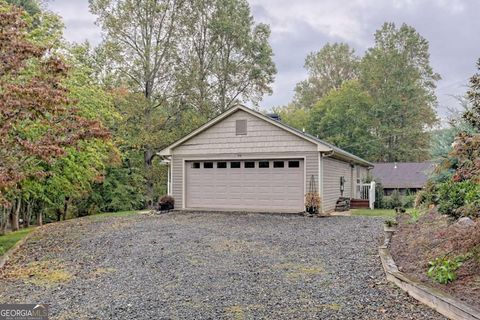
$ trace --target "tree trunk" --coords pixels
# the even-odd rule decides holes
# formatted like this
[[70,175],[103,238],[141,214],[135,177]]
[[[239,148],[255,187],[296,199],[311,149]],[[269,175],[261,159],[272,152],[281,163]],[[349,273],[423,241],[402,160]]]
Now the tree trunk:
[[6,210],[3,206],[0,210],[0,235],[5,235],[6,231],[7,221],[7,215]]
[[38,226],[42,226],[43,224],[43,208],[39,208],[37,216],[37,224]]
[[144,153],[144,161],[146,177],[147,193],[147,202],[148,208],[153,208],[154,188],[152,173],[153,169],[152,167],[153,151],[151,148],[147,148]]
[[63,219],[65,222],[67,215],[68,205],[69,197],[65,197],[64,202],[63,215]]
[[21,205],[21,198],[18,198],[17,203],[15,210],[12,210],[11,217],[11,227],[12,231],[18,231],[19,229],[19,216]]
[[28,227],[30,226],[31,220],[31,202],[27,202],[26,208],[25,211],[25,226]]

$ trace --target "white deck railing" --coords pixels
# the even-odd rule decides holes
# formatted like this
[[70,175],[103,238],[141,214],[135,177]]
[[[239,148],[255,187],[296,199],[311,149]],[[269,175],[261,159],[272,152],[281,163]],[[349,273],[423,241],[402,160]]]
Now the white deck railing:
[[375,182],[373,181],[369,183],[361,183],[357,185],[357,198],[365,200],[369,200],[369,205],[370,209],[374,209],[375,197]]

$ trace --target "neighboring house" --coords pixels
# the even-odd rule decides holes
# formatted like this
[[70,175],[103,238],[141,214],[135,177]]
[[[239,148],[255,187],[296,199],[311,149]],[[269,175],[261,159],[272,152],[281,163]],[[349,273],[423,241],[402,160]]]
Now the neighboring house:
[[310,135],[286,125],[279,121],[241,105],[231,108],[199,128],[158,153],[169,165],[168,178],[168,193],[174,197],[177,209],[232,210],[243,211],[304,212],[304,195],[312,189],[320,194],[323,212],[333,211],[336,202],[341,195],[340,184],[341,177],[345,180],[343,195],[347,197],[353,197],[357,189],[357,182],[365,178],[369,169],[373,164]]
[[377,182],[381,183],[384,189],[384,195],[390,195],[396,188],[403,194],[410,192],[414,193],[421,189],[428,179],[428,177],[434,168],[434,164],[430,162],[408,162],[406,163],[396,162],[390,163],[375,163],[375,167],[372,171],[372,175]]

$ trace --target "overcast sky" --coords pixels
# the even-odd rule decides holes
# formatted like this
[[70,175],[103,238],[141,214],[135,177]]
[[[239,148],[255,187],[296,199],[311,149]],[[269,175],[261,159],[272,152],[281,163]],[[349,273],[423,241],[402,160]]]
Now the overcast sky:
[[[253,14],[257,22],[263,22],[270,25],[272,32],[270,41],[275,54],[274,58],[278,71],[271,96],[266,96],[261,104],[264,109],[286,104],[292,99],[294,85],[307,77],[303,67],[304,59],[309,52],[317,51],[328,42],[345,42],[354,47],[358,55],[363,55],[365,49],[373,45],[373,34],[385,21],[394,22],[398,25],[404,22],[414,27],[430,43],[431,63],[435,71],[442,75],[442,80],[438,82],[439,114],[446,115],[448,107],[458,106],[451,95],[461,95],[465,93],[469,77],[475,72],[475,64],[480,56],[480,0],[249,0]],[[47,7],[62,16],[66,25],[65,36],[67,40],[80,42],[87,39],[94,44],[101,42],[101,31],[94,23],[96,18],[88,11],[88,0],[49,0]]]

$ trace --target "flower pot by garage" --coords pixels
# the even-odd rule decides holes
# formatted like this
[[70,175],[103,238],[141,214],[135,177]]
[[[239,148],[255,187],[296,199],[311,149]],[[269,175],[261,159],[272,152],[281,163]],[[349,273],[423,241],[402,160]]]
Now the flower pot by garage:
[[385,238],[384,242],[383,247],[387,248],[390,247],[392,238],[396,230],[396,227],[394,226],[384,226],[384,230]]
[[309,207],[305,208],[308,210],[306,210],[309,214],[313,214],[317,213],[317,209],[314,207]]

